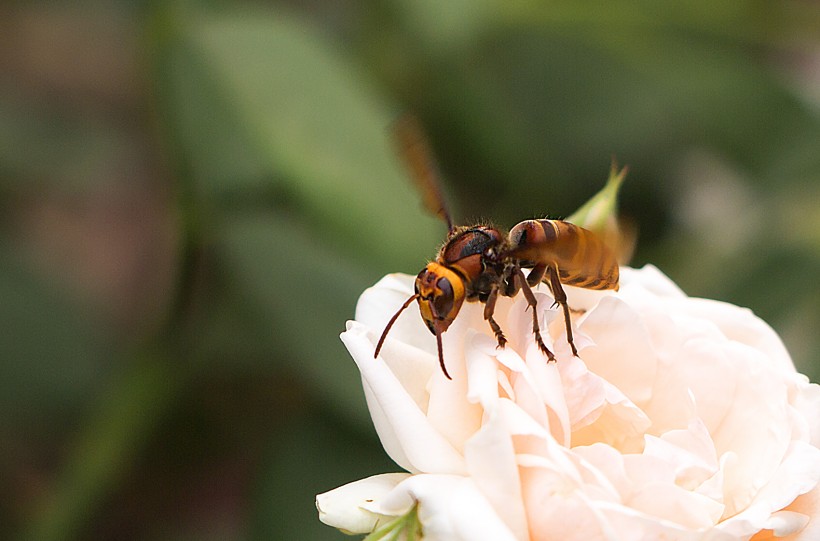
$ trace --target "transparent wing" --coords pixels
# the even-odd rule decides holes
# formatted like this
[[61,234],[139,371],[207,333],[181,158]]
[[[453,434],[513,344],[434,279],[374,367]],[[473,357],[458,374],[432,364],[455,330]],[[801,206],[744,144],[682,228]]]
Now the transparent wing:
[[424,206],[431,213],[439,217],[447,224],[449,231],[453,230],[452,220],[441,190],[440,175],[429,144],[422,128],[416,117],[408,114],[399,118],[392,126],[393,141],[398,155],[410,172],[412,180],[421,194]]

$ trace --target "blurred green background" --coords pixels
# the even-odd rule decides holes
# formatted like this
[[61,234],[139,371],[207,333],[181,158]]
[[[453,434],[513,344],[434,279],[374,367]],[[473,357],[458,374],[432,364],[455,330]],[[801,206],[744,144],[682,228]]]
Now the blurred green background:
[[0,538],[36,540],[107,539],[333,540],[346,537],[318,522],[312,498],[317,493],[366,475],[396,470],[380,448],[364,405],[356,369],[338,339],[361,291],[387,272],[417,272],[443,239],[445,227],[426,215],[388,145],[386,127],[402,111],[415,111],[430,133],[457,221],[489,217],[506,227],[531,216],[567,216],[603,186],[612,157],[631,168],[621,196],[623,214],[639,229],[634,265],[654,263],[690,293],[749,306],[779,331],[801,371],[820,379],[820,7],[806,1],[669,1],[333,0],[133,2],[4,2],[0,14]]

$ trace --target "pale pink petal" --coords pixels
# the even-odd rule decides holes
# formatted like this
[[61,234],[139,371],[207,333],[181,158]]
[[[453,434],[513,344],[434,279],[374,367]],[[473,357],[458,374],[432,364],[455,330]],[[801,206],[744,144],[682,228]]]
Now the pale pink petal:
[[633,482],[627,476],[624,463],[624,455],[611,446],[601,443],[596,443],[588,446],[575,447],[572,451],[588,468],[592,468],[606,479],[606,485],[611,486],[614,493],[618,495],[613,501],[621,502],[622,495],[628,495],[632,489]]
[[659,482],[646,484],[634,490],[624,502],[626,506],[662,520],[679,525],[684,529],[697,530],[709,528],[717,522],[725,509],[723,505],[701,494],[687,490],[673,483],[667,482]]
[[[356,307],[355,316],[356,321],[372,328],[378,339],[387,323],[407,299],[414,294],[414,277],[404,274],[391,274],[386,276],[373,286],[365,290],[360,297]],[[403,312],[392,328],[388,336],[388,341],[392,340],[415,346],[432,354],[436,354],[436,347],[435,338],[426,328],[420,316],[418,306],[414,303]]]
[[[448,371],[453,379],[451,380],[444,377],[435,377],[431,379],[429,388],[430,396],[427,412],[427,416],[431,426],[449,442],[459,453],[463,453],[464,442],[481,427],[482,413],[481,405],[465,400],[468,382],[465,354],[472,348],[472,343],[477,336],[487,338],[473,331],[458,334],[449,334],[448,339],[444,341],[444,360],[460,359],[460,362],[448,362]],[[456,340],[451,338],[464,337]]]
[[670,311],[698,320],[708,320],[717,326],[723,335],[729,340],[744,344],[758,351],[763,355],[779,370],[794,372],[794,366],[788,353],[780,338],[771,327],[753,314],[751,310],[715,300],[688,298],[669,304]]
[[[521,495],[521,489],[512,437],[506,417],[499,413],[491,414],[480,430],[466,443],[465,456],[468,472],[476,486],[517,539],[527,539],[527,524],[525,511]],[[502,403],[515,407],[509,400],[503,399]]]
[[582,483],[578,475],[568,475],[570,471],[547,462],[536,464],[534,459],[522,473],[522,487],[532,541],[583,541],[596,540],[617,541],[621,539],[620,533],[613,529],[599,511],[597,502],[591,502],[584,496]]
[[[568,299],[568,304],[572,310],[580,313],[591,311],[604,297],[618,295],[614,290],[593,290],[570,286],[563,286]],[[545,293],[549,294],[549,290]]]
[[[512,349],[524,356],[530,345],[534,343],[534,337],[532,331],[532,312],[522,294],[518,296],[511,302],[506,299],[498,303],[506,308],[503,321],[499,320],[507,336],[509,342],[507,347]],[[550,324],[558,318],[558,311],[551,308],[553,299],[545,285],[540,285],[535,290],[535,295],[537,302],[536,311],[545,344],[554,351],[553,336],[544,330],[550,329]],[[544,362],[547,358],[543,356]]]
[[584,477],[579,468],[579,458],[572,451],[561,445],[553,438],[547,435],[538,447],[539,454],[518,453],[517,462],[521,468],[520,476],[523,484],[526,477],[533,473],[540,474],[542,470],[558,476],[556,479],[560,479],[561,485],[567,487],[578,487],[584,485]]
[[783,541],[814,541],[820,539],[820,485],[814,487],[811,491],[798,497],[788,508],[792,512],[798,513],[809,518],[808,522],[805,527]]
[[620,276],[621,292],[626,291],[629,297],[648,297],[665,300],[686,298],[685,293],[671,280],[653,265],[646,265],[639,269],[635,269],[627,267],[621,267],[620,272]]
[[[736,392],[731,395],[733,403],[719,425],[710,430],[718,455],[727,451],[735,451],[739,459],[734,466],[725,471],[725,490],[726,516],[732,515],[746,507],[767,479],[771,479],[783,460],[792,439],[790,416],[785,387],[781,377],[763,362],[756,363],[753,352],[743,351],[744,357],[748,361],[741,366],[728,360],[723,364],[734,365],[737,372],[734,376]],[[731,356],[733,347],[747,349],[739,344],[733,344],[726,354]]]
[[668,431],[661,436],[662,440],[677,447],[682,450],[687,452],[692,456],[694,461],[703,467],[713,469],[717,469],[717,457],[713,440],[702,420],[698,418],[693,418],[686,429]]
[[522,373],[526,373],[526,363],[516,350],[510,347],[505,347],[507,348],[497,350],[495,356],[500,365],[509,369],[514,372]]
[[368,509],[373,502],[383,497],[396,487],[399,483],[410,476],[406,473],[393,473],[373,476],[347,484],[325,493],[317,495],[316,502],[320,520],[326,524],[350,533],[367,533],[373,530],[383,517],[377,513]]
[[573,431],[583,428],[598,419],[602,410],[608,403],[606,399],[606,391],[603,379],[590,372],[585,364],[580,358],[572,357],[558,364],[564,396],[569,414],[569,421]]
[[754,500],[741,512],[723,521],[718,527],[722,531],[738,536],[751,535],[766,527],[772,514],[788,507],[800,496],[816,490],[820,479],[820,449],[803,442],[793,442],[786,456],[769,481],[755,496]]
[[595,421],[579,430],[573,432],[572,439],[573,446],[580,445],[589,445],[596,442],[605,443],[614,447],[625,453],[636,453],[641,451],[644,443],[643,435],[651,425],[651,421],[643,411],[634,404],[615,387],[604,380],[605,402],[605,407],[600,410],[598,417]]
[[[516,374],[513,380],[513,390],[509,400],[515,407],[515,412],[520,414],[508,420],[511,430],[517,430],[516,434],[521,434],[521,426],[529,426],[526,432],[535,433],[537,429],[541,438],[549,434],[563,442],[566,440],[566,432],[562,428],[562,424],[552,411],[545,406],[541,393],[533,386],[529,380]],[[528,421],[522,421],[519,417],[526,417]],[[501,413],[510,416],[506,410]],[[520,452],[530,452],[521,449]],[[499,405],[503,407],[504,403]]]
[[504,427],[508,434],[515,436],[534,436],[538,438],[547,438],[551,436],[545,427],[537,421],[522,408],[520,404],[508,399],[501,399],[497,405],[497,413],[499,417],[503,421]]
[[499,375],[498,364],[495,357],[495,344],[491,338],[472,332],[465,354],[467,369],[467,391],[466,395],[467,401],[473,404],[480,404],[485,411],[493,411],[499,397]]
[[425,541],[525,541],[526,538],[516,537],[500,518],[494,509],[469,478],[446,475],[423,474],[413,476],[401,483],[390,493],[380,500],[378,509],[382,514],[395,515],[406,513],[418,502],[418,515],[423,528]]
[[[670,343],[663,348],[667,353],[662,362],[651,400],[644,408],[653,421],[653,433],[662,433],[669,430],[685,429],[695,414],[699,416],[711,432],[721,425],[726,416],[732,411],[736,395],[744,393],[744,389],[737,384],[736,376],[738,367],[727,354],[715,341],[697,335],[690,337],[684,337],[677,348]],[[670,334],[680,328],[676,325]]]
[[543,355],[533,341],[527,349],[526,360],[527,370],[514,383],[519,402],[523,404],[527,403],[527,396],[532,395],[529,405],[542,411],[534,414],[535,419],[543,419],[547,423],[542,426],[547,427],[555,439],[567,446],[570,444],[571,432],[570,415],[565,397],[560,374],[557,366],[558,362],[552,363],[545,362]]
[[[372,359],[373,361],[385,364],[400,382],[405,391],[414,400],[421,410],[426,412],[428,408],[430,380],[440,371],[439,363],[435,355],[402,342],[394,341],[387,341],[381,351],[378,359]],[[370,346],[375,350],[375,336],[370,331],[368,335],[372,341]],[[349,329],[354,322],[348,322]]]
[[798,374],[795,378],[795,395],[792,403],[796,409],[800,417],[805,420],[811,444],[816,447],[820,447],[820,385],[816,384],[810,383],[806,377]]
[[[714,477],[719,468],[719,464],[714,445],[708,432],[702,422],[698,419],[693,419],[688,430],[675,430],[667,432],[660,437],[647,435],[643,455],[654,457],[667,463],[674,473],[674,480],[675,484],[688,490],[695,490]],[[722,502],[722,489],[721,496],[715,500]]]
[[778,538],[782,538],[803,531],[809,522],[809,516],[791,511],[779,511],[772,514],[766,522],[764,526],[764,530],[771,530],[774,536]]
[[[641,316],[624,301],[617,297],[610,296],[602,299],[598,306],[587,315],[580,327],[587,334],[594,337],[595,345],[584,350],[583,359],[589,369],[597,375],[615,386],[633,402],[639,404],[650,399],[658,367],[658,360],[654,353],[647,329]],[[613,321],[617,321],[618,325],[613,325]]]
[[397,464],[412,472],[463,473],[465,469],[462,456],[430,423],[425,413],[403,388],[400,382],[386,364],[372,357],[372,345],[368,328],[353,321],[346,332],[341,335],[342,339],[361,371],[366,400],[378,434],[385,449]]
[[601,502],[596,505],[596,510],[611,530],[617,532],[617,536],[613,538],[621,541],[745,541],[714,530],[705,531],[688,529],[675,522],[663,519],[640,511],[625,505],[614,504],[607,502]]

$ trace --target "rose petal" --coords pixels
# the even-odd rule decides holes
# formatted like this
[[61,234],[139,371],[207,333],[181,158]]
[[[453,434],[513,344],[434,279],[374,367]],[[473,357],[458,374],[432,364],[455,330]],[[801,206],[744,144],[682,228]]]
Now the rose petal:
[[[356,321],[370,327],[380,335],[386,324],[408,298],[414,294],[414,277],[398,273],[385,276],[373,286],[365,290],[360,297],[356,307],[355,317]],[[435,338],[426,328],[416,306],[409,306],[395,322],[388,336],[388,341],[392,340],[404,343],[426,351],[432,355],[436,353]]]
[[703,423],[698,419],[693,419],[688,430],[676,430],[667,432],[660,437],[647,435],[643,455],[654,457],[667,463],[673,472],[675,484],[689,490],[695,490],[715,475],[719,467],[714,445]]
[[800,513],[789,511],[780,511],[772,514],[765,524],[763,529],[771,530],[774,536],[782,538],[800,531],[805,528],[809,521],[809,517]]
[[[532,329],[532,311],[523,295],[518,295],[514,300],[502,299],[497,303],[497,310],[499,305],[506,308],[503,319],[499,321],[505,331],[509,341],[508,346],[522,356],[535,341]],[[555,347],[552,334],[544,331],[551,328],[551,323],[558,318],[558,310],[550,308],[554,302],[552,297],[545,285],[541,284],[534,289],[537,304],[535,308],[544,344],[554,351]],[[545,361],[547,357],[542,357]]]
[[[521,490],[511,432],[501,413],[490,416],[479,431],[466,444],[465,455],[468,471],[480,491],[517,539],[527,539],[527,524],[524,506],[521,497]],[[511,404],[509,400],[503,399],[502,403]]]
[[514,384],[520,403],[524,404],[528,402],[525,397],[529,394],[534,393],[534,400],[538,407],[543,413],[533,413],[534,418],[539,419],[546,415],[544,426],[548,428],[555,439],[568,446],[570,442],[571,432],[570,417],[560,374],[556,363],[548,363],[544,361],[543,355],[533,341],[527,350],[526,361],[527,370]]
[[811,541],[820,539],[820,486],[816,486],[811,491],[798,497],[794,502],[788,506],[789,510],[803,515],[809,517],[809,521],[805,527],[783,541]]
[[499,397],[498,365],[493,352],[495,345],[489,337],[473,333],[469,340],[469,344],[465,351],[467,370],[467,386],[468,390],[466,395],[467,401],[474,404],[478,403],[486,411],[493,412]]
[[[537,540],[559,539],[563,541],[574,541],[631,539],[628,532],[615,532],[598,510],[598,502],[590,502],[583,493],[580,475],[569,476],[571,469],[562,468],[538,457],[532,457],[521,465],[527,465],[521,474],[523,495],[526,506],[530,530],[533,534],[532,539]],[[621,538],[622,533],[627,534]]]
[[603,408],[608,404],[606,400],[606,391],[603,379],[590,372],[585,363],[579,358],[573,357],[557,363],[569,415],[569,421],[573,431],[579,430],[595,421],[600,415]]
[[418,515],[423,528],[425,541],[524,541],[527,537],[516,537],[499,517],[493,508],[469,478],[446,475],[423,474],[415,475],[401,483],[381,500],[378,509],[383,514],[396,515],[405,513],[418,501]]
[[820,447],[820,409],[820,385],[809,383],[807,377],[800,375],[795,375],[795,384],[794,397],[791,402],[798,412],[799,416],[806,421],[811,444],[816,447]]
[[[468,385],[466,352],[472,349],[472,343],[482,338],[489,341],[489,337],[471,330],[462,334],[464,340],[447,340],[444,345],[444,359],[461,359],[458,363],[448,363],[452,380],[441,377],[434,377],[430,382],[430,398],[427,413],[428,420],[432,427],[448,441],[459,453],[463,453],[464,442],[481,427],[482,411],[481,405],[465,400]],[[450,336],[459,336],[457,333]]]
[[[644,320],[627,302],[617,297],[610,296],[602,299],[596,308],[587,315],[580,327],[587,334],[594,337],[595,345],[586,349],[583,356],[584,361],[590,370],[619,389],[634,403],[639,404],[647,401],[651,398],[658,367],[658,360],[654,352]],[[614,357],[619,362],[611,362]],[[617,321],[618,325],[613,325],[613,321]]]
[[[684,292],[671,280],[653,265],[648,264],[639,269],[635,269],[621,266],[620,275],[621,291],[626,290],[629,296],[650,296],[665,300],[670,300],[687,298]],[[635,292],[640,289],[640,293]]]
[[746,345],[760,353],[779,370],[794,372],[794,366],[786,349],[779,337],[771,327],[753,314],[751,310],[715,300],[688,298],[672,302],[669,306],[670,311],[695,319],[706,320],[716,325],[722,334],[729,340]]
[[799,496],[816,490],[820,479],[820,449],[803,442],[793,442],[785,458],[771,477],[771,481],[757,493],[753,501],[741,512],[725,520],[718,525],[718,529],[736,536],[749,536],[765,528],[772,514],[785,508],[794,502]]
[[716,523],[722,515],[724,509],[723,505],[699,493],[690,491],[669,482],[658,482],[645,484],[633,490],[628,499],[624,502],[627,507],[634,509],[647,515],[679,525],[683,528],[693,531],[707,529]]
[[343,486],[316,496],[316,504],[319,514],[319,519],[326,524],[350,533],[367,533],[373,530],[382,516],[372,511],[368,510],[368,506],[374,501],[383,497],[410,475],[405,473],[393,473],[372,476]]
[[596,503],[596,509],[601,521],[606,523],[610,531],[617,532],[617,536],[610,538],[614,540],[658,541],[739,541],[739,540],[723,533],[712,530],[706,532],[688,529],[674,522],[662,519],[627,506],[605,502]]
[[621,495],[629,494],[632,484],[626,473],[623,456],[619,451],[608,445],[601,443],[596,443],[592,445],[576,447],[572,451],[583,463],[587,467],[606,479],[606,483],[599,481],[602,486],[607,485],[612,487],[612,491],[616,496],[612,500],[621,502]]
[[411,472],[465,473],[465,468],[462,456],[430,423],[424,413],[404,389],[399,381],[386,365],[372,356],[373,346],[368,335],[370,329],[353,321],[346,332],[340,336],[361,370],[366,400],[378,434],[386,451],[396,463]]
[[605,405],[600,411],[597,419],[592,423],[579,430],[573,432],[572,439],[573,445],[586,445],[596,442],[606,443],[625,453],[636,453],[641,451],[643,447],[643,435],[652,424],[650,420],[642,410],[636,406],[615,387],[607,382],[603,382],[605,394]]

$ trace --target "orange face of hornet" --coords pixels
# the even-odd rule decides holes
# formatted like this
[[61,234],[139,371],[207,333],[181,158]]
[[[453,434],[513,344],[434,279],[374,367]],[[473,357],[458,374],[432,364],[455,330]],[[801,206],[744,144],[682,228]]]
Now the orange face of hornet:
[[463,279],[453,271],[444,266],[431,261],[418,275],[415,282],[415,291],[418,296],[419,309],[423,319],[430,330],[433,334],[440,334],[447,330],[458,314],[465,298],[465,289]]

